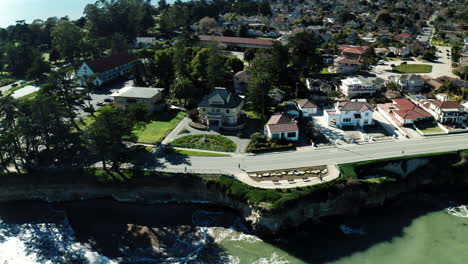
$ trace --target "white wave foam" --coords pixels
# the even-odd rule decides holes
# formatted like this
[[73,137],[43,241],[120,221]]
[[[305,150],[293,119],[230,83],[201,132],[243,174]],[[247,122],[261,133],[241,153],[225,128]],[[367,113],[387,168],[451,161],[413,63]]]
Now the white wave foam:
[[468,205],[461,205],[459,206],[449,207],[445,209],[445,212],[451,215],[459,217],[468,218]]
[[288,264],[289,262],[283,258],[282,258],[275,253],[274,253],[269,257],[271,258],[261,258],[253,263],[254,264]]

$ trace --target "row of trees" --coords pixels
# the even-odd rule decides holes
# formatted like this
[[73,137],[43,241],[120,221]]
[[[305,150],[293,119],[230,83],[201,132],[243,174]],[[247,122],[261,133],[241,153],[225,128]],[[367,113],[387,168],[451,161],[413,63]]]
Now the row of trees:
[[[120,163],[130,160],[129,152],[130,148],[124,142],[135,140],[132,132],[134,124],[137,120],[136,115],[142,117],[147,108],[143,109],[141,105],[136,105],[131,110],[126,112],[110,106],[101,108],[92,125],[84,129],[77,113],[90,110],[88,106],[83,99],[84,95],[75,91],[66,72],[61,72],[55,74],[41,89],[35,97],[27,100],[18,100],[8,95],[0,97],[0,175],[13,170],[22,173],[38,170],[53,169],[85,168],[100,160],[105,168],[112,176],[114,172],[119,172]],[[111,168],[107,167],[110,162]]]
[[235,73],[244,69],[244,64],[239,58],[224,56],[215,44],[205,48],[187,46],[183,41],[178,41],[170,48],[163,49],[153,52],[145,50],[139,53],[144,63],[135,68],[136,82],[137,85],[143,85],[170,88],[171,97],[178,99],[183,100],[185,105],[192,103],[206,94],[215,87],[232,87],[232,78]]
[[248,70],[250,74],[249,87],[247,98],[252,104],[252,109],[265,116],[273,103],[268,95],[272,89],[279,88],[286,92],[290,97],[296,94],[299,85],[301,89],[303,85],[298,83],[298,80],[319,72],[323,67],[323,62],[321,57],[318,52],[318,48],[321,44],[318,38],[312,33],[302,32],[291,37],[287,46],[285,46],[278,42],[274,43],[273,48],[267,51],[260,51],[246,50],[244,57],[251,64]]

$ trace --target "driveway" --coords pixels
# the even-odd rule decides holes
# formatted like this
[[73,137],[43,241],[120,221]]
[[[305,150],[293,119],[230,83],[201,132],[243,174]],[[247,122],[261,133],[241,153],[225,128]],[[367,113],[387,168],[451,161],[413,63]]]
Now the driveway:
[[[191,120],[187,117],[181,120],[174,130],[172,130],[170,134],[162,141],[162,144],[168,144],[174,140],[182,137],[190,135],[205,134],[220,135],[228,138],[232,140],[237,146],[236,153],[245,152],[246,149],[250,142],[250,139],[246,138],[241,138],[234,136],[223,135],[223,134],[216,131],[211,130],[205,131],[195,129],[189,126]],[[188,131],[188,133],[178,134],[184,129]]]
[[40,88],[36,86],[30,85],[26,86],[25,87],[15,91],[12,95],[13,98],[17,99],[35,92],[39,91]]

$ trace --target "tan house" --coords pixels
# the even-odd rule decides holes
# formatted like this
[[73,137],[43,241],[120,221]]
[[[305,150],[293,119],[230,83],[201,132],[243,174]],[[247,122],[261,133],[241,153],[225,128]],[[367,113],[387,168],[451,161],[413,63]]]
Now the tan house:
[[244,104],[243,98],[231,92],[225,88],[217,87],[203,98],[199,104],[198,111],[199,109],[199,117],[201,121],[206,123],[211,128],[215,129],[219,128],[235,130],[243,128],[243,123],[239,121],[242,108]]
[[147,105],[150,111],[154,111],[159,110],[163,107],[162,98],[162,94],[163,88],[134,87],[125,87],[114,93],[110,96],[114,98],[114,106],[120,108],[124,110],[128,109],[129,106],[133,104],[143,104]]
[[248,88],[249,80],[249,75],[247,71],[238,71],[234,76],[234,80],[233,78],[234,84],[234,88],[237,94],[245,94]]
[[344,57],[339,57],[339,58],[335,60],[334,68],[335,68],[336,73],[353,73],[359,70],[362,64],[359,60],[355,59],[351,59]]

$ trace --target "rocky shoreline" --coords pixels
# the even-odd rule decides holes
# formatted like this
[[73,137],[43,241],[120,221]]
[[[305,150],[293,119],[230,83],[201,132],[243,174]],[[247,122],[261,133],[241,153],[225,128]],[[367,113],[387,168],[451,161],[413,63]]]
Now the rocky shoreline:
[[210,204],[231,208],[237,211],[256,235],[267,237],[273,237],[283,232],[297,227],[309,220],[317,220],[323,217],[338,215],[354,214],[366,208],[376,207],[396,198],[402,194],[420,190],[445,191],[454,189],[459,190],[466,190],[468,186],[468,173],[466,169],[458,169],[456,174],[443,168],[431,158],[419,158],[390,162],[386,165],[373,168],[367,168],[368,175],[359,175],[365,177],[396,175],[401,178],[395,182],[375,183],[352,182],[343,186],[338,193],[329,193],[324,197],[299,200],[282,210],[269,210],[262,206],[235,199],[215,185],[207,184],[202,178],[179,175],[173,175],[166,180],[154,179],[132,180],[132,184],[105,184],[89,181],[81,182],[75,179],[73,183],[48,182],[29,184],[13,184],[3,183],[0,187],[0,202],[27,200],[37,200],[49,202],[62,202],[84,200],[100,198],[111,198],[117,201],[147,204],[170,203],[197,203]]

